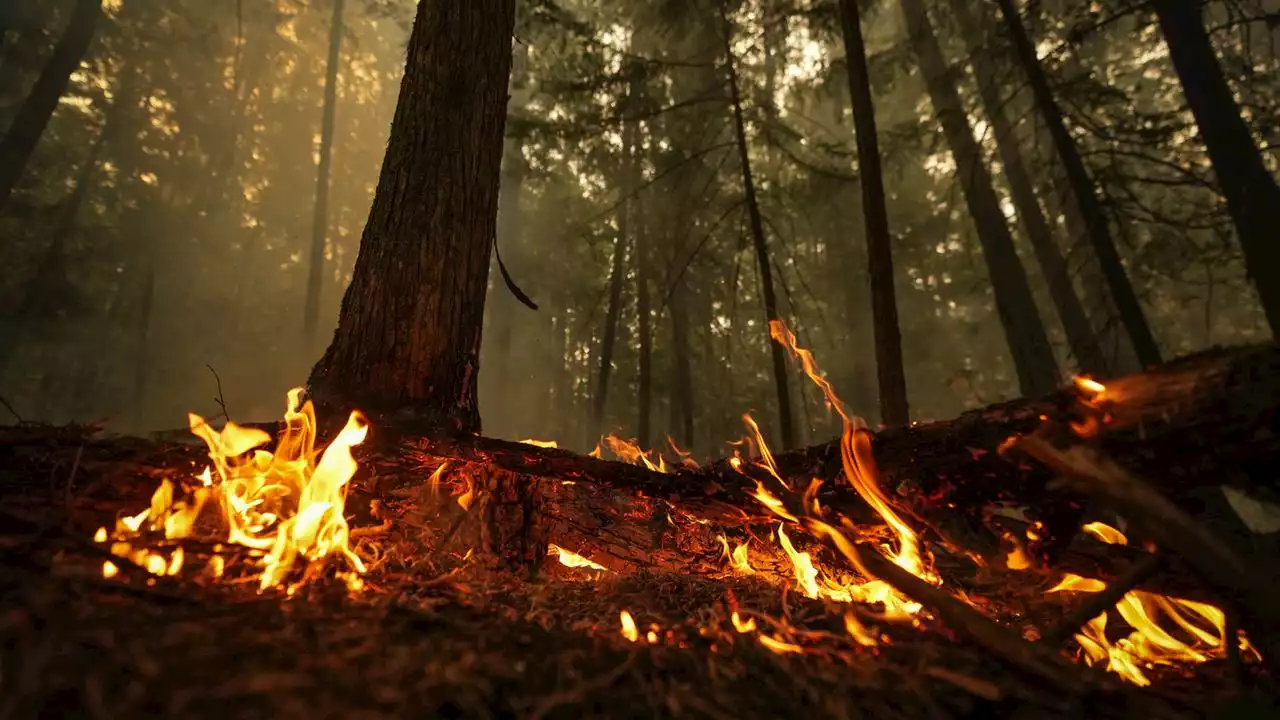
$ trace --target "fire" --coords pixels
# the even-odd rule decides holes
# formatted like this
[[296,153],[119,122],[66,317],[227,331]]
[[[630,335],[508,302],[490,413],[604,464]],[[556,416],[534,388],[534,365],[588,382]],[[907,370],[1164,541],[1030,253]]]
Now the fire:
[[533,439],[520,439],[519,443],[543,448],[554,449],[559,447],[555,440],[549,441]]
[[548,544],[548,554],[553,554],[558,555],[559,562],[567,567],[576,568],[584,568],[607,572],[608,568],[580,555],[564,549],[554,544]]
[[621,635],[630,642],[637,642],[639,638],[639,632],[635,622],[630,613],[625,609],[620,612]]
[[[1113,643],[1106,636],[1108,613],[1103,613],[1089,621],[1075,637],[1084,652],[1085,661],[1090,665],[1105,664],[1106,669],[1139,686],[1150,685],[1151,681],[1142,670],[1158,666],[1168,666],[1180,663],[1199,663],[1226,656],[1228,639],[1224,612],[1213,605],[1135,590],[1124,596],[1113,610],[1133,629],[1131,633]],[[1050,592],[1100,592],[1107,586],[1101,581],[1067,573]],[[1118,530],[1099,521],[1083,526],[1085,531],[1110,544],[1127,544],[1127,538]],[[1237,640],[1241,653],[1257,654],[1241,633]],[[1178,639],[1167,628],[1175,625],[1186,639]],[[1164,628],[1160,623],[1162,619],[1168,622]]]
[[[112,541],[112,553],[130,560],[157,575],[174,575],[182,570],[185,559],[181,545],[167,555],[146,547],[151,537],[177,541],[194,536],[197,522],[209,506],[218,508],[218,528],[226,542],[263,552],[259,589],[283,585],[300,565],[306,565],[302,579],[286,588],[292,594],[326,556],[340,557],[354,573],[342,574],[353,589],[359,586],[358,575],[366,571],[363,562],[349,547],[349,528],[343,513],[347,485],[358,468],[350,449],[364,440],[369,429],[362,414],[353,410],[343,430],[321,454],[315,448],[315,416],[311,401],[299,405],[302,388],[289,391],[285,428],[274,452],[260,448],[272,440],[266,432],[228,422],[218,433],[199,415],[189,414],[189,429],[206,443],[212,465],[199,476],[200,485],[178,500],[174,484],[166,478],[153,495],[149,509],[118,520],[113,534],[102,528],[94,535],[98,542]],[[220,576],[223,560],[216,555],[210,563],[214,576]],[[119,569],[109,563],[102,568],[105,577],[113,576]]]
[[653,452],[657,459],[656,464],[650,457],[651,453],[644,451],[634,440],[625,440],[611,434],[602,438],[602,442],[623,462],[644,467],[652,471],[664,473],[668,472],[664,459],[661,454]]

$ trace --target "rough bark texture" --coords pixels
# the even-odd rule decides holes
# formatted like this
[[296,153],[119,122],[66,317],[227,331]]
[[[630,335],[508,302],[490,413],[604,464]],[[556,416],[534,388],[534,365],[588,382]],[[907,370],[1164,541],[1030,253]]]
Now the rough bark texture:
[[515,6],[514,0],[476,0],[464,3],[424,0],[420,3],[409,44],[407,65],[379,183],[333,342],[311,373],[310,390],[320,405],[359,406],[376,413],[392,413],[440,431],[479,432],[476,383],[487,274],[495,228]]
[[333,0],[333,13],[331,21],[321,126],[321,137],[313,213],[312,242],[310,253],[304,312],[304,337],[308,348],[314,343],[319,317],[319,307],[324,273],[326,236],[328,220],[328,202],[335,121],[337,76],[340,59],[345,0]]
[[102,14],[101,0],[77,0],[66,28],[27,98],[15,116],[8,131],[0,141],[0,211],[5,207],[63,94],[66,90],[71,75],[81,63],[93,39],[97,25]]
[[997,0],[1016,55],[1029,81],[1037,108],[1045,121],[1086,224],[1089,236],[1123,323],[1127,330],[1140,361],[1144,366],[1161,362],[1159,348],[1123,266],[1104,211],[1096,193],[1096,188],[1065,125],[1063,117],[1035,51],[1012,0]]
[[1254,283],[1274,337],[1280,338],[1280,241],[1276,238],[1280,223],[1280,187],[1266,166],[1224,76],[1203,22],[1201,3],[1194,0],[1159,0],[1152,3],[1187,101],[1205,144],[1240,240],[1248,272]]
[[1014,126],[1005,111],[994,60],[980,18],[965,0],[950,0],[951,8],[965,38],[976,77],[982,105],[991,123],[1004,173],[1009,184],[1013,202],[1047,283],[1050,296],[1062,324],[1072,352],[1081,370],[1099,377],[1109,377],[1113,374],[1069,276],[1065,260],[1056,242],[1034,191],[1030,173],[1025,163]]
[[992,286],[996,308],[1004,330],[1023,395],[1034,396],[1050,391],[1058,382],[1058,367],[1033,298],[1025,270],[1018,256],[997,197],[957,91],[942,54],[922,0],[901,0],[901,5],[932,103],[954,157],[960,182],[981,243]]
[[[755,189],[747,141],[738,80],[732,46],[732,28],[722,4],[723,45],[741,173],[766,318],[768,323],[781,320],[778,310],[770,257]],[[778,402],[780,445],[785,448],[796,447],[796,433],[792,416],[785,352],[778,343],[769,343]]]
[[540,480],[534,477],[490,467],[478,470],[480,485],[481,540],[485,550],[496,558],[500,566],[508,569],[535,572],[540,567],[548,552],[547,524],[545,514],[541,512],[543,493],[539,488]]
[[894,281],[894,270],[874,108],[857,0],[840,0],[840,10],[857,150],[869,269],[881,422],[887,425],[905,425],[910,421]]

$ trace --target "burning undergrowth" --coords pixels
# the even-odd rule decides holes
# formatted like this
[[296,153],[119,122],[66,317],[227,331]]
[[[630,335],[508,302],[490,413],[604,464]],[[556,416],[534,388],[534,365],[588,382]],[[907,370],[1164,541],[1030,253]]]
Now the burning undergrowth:
[[[1072,682],[1104,695],[1155,685],[1141,701],[1166,716],[1177,715],[1197,691],[1181,689],[1190,679],[1224,674],[1227,656],[1250,663],[1260,659],[1243,635],[1232,649],[1226,616],[1212,605],[1134,590],[1077,629],[1075,647],[1043,654],[1103,669],[1129,684],[1061,669],[1018,668],[958,636],[953,606],[937,606],[937,596],[1031,644],[1082,598],[1106,586],[1100,580],[1036,568],[1017,542],[1009,556],[993,563],[925,541],[917,519],[901,509],[884,486],[871,451],[871,434],[841,404],[809,355],[781,325],[773,337],[791,350],[843,420],[838,478],[869,507],[876,522],[856,522],[824,505],[821,480],[783,476],[759,427],[745,415],[747,435],[730,461],[753,504],[738,520],[708,519],[667,501],[629,495],[567,477],[520,475],[470,459],[401,451],[352,457],[369,428],[358,412],[325,448],[317,447],[315,415],[296,390],[289,395],[283,430],[273,451],[269,433],[228,423],[218,432],[192,414],[189,428],[204,444],[203,455],[158,463],[161,468],[196,463],[188,474],[167,472],[143,508],[120,511],[89,540],[63,537],[49,586],[97,598],[127,591],[159,604],[187,606],[175,626],[146,636],[146,652],[159,659],[192,641],[219,648],[235,634],[216,619],[246,608],[284,623],[264,671],[271,678],[254,699],[280,714],[303,693],[354,684],[291,666],[286,648],[311,655],[311,665],[391,664],[386,677],[364,680],[355,692],[390,713],[433,694],[472,714],[553,714],[560,705],[604,715],[603,697],[618,690],[662,713],[757,714],[762,707],[788,713],[797,693],[832,716],[960,715],[992,703],[1028,702],[1047,714],[1070,711]],[[697,468],[694,460],[672,442],[669,458],[610,435],[596,451],[659,474]],[[93,603],[77,609],[87,627],[147,622]],[[361,465],[378,477],[377,499],[350,504],[353,479]],[[1107,543],[1128,542],[1116,529],[1098,524],[1085,529]],[[9,622],[43,614],[29,592],[27,606],[13,610]],[[1086,401],[1095,403],[1105,387],[1081,382]],[[529,447],[555,447],[550,441],[525,440]],[[88,671],[64,668],[65,680]],[[85,640],[64,632],[69,647]],[[1046,675],[1063,686],[1045,689]],[[22,640],[38,647],[39,633]]]

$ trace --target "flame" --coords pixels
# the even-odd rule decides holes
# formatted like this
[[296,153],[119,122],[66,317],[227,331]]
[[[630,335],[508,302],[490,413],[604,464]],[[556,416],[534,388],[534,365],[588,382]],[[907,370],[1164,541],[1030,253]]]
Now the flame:
[[639,632],[634,620],[629,612],[625,609],[620,612],[621,635],[631,642],[637,642],[639,638]]
[[[347,484],[358,468],[350,449],[364,440],[369,429],[361,412],[352,412],[344,428],[321,454],[315,450],[315,415],[311,401],[300,405],[301,387],[289,391],[285,427],[274,452],[259,447],[271,441],[267,432],[229,422],[217,432],[199,415],[189,414],[189,429],[206,443],[212,463],[199,477],[201,484],[184,500],[175,499],[175,485],[168,479],[162,480],[147,510],[117,520],[112,553],[129,559],[156,575],[176,575],[186,563],[181,546],[168,556],[135,544],[145,545],[148,534],[161,535],[169,541],[192,537],[197,520],[208,505],[217,506],[227,542],[266,552],[261,561],[260,589],[282,585],[303,559],[310,564],[330,555],[340,556],[355,573],[364,573],[364,564],[348,546],[349,529],[343,514]],[[101,527],[94,540],[106,541],[109,533]],[[222,558],[216,557],[215,577],[221,574]],[[359,584],[353,575],[345,574],[350,587]],[[115,574],[104,565],[104,576]],[[302,581],[287,588],[292,593]]]
[[1077,388],[1088,395],[1093,400],[1098,400],[1106,390],[1106,386],[1086,376],[1075,376],[1074,381]]
[[607,572],[608,568],[582,556],[572,552],[553,544],[548,544],[548,554],[557,554],[560,562],[567,567],[576,568],[585,568]]
[[731,620],[734,627],[737,632],[744,634],[752,632],[757,629],[757,624],[754,618],[742,619],[738,611],[734,610],[731,614]]
[[756,573],[749,562],[748,547],[747,543],[741,543],[732,551],[731,560],[734,569],[745,575],[751,575]]
[[668,472],[666,467],[665,460],[659,453],[652,453],[658,458],[656,463],[651,460],[650,454],[639,447],[635,440],[625,440],[611,434],[602,438],[602,442],[621,460],[626,463],[645,467],[651,471],[664,473]]
[[758,637],[761,644],[771,651],[778,654],[799,653],[803,653],[804,649],[801,646],[779,640],[771,636],[761,633]]
[[[1225,615],[1222,610],[1210,604],[1170,597],[1134,589],[1126,594],[1113,609],[1134,631],[1113,643],[1106,636],[1108,613],[1102,613],[1088,622],[1075,637],[1083,651],[1086,663],[1092,666],[1105,663],[1106,669],[1139,686],[1152,684],[1143,669],[1182,663],[1200,663],[1225,656],[1228,642]],[[1107,585],[1100,580],[1068,574],[1049,592],[1101,592]],[[1109,544],[1127,544],[1127,538],[1119,530],[1100,522],[1092,522],[1082,529]],[[1258,655],[1241,632],[1236,640],[1242,654]],[[1180,629],[1186,640],[1180,639],[1170,633],[1169,624]],[[1161,618],[1168,622],[1163,628],[1160,622]]]
[[548,441],[533,439],[520,439],[519,443],[544,448],[554,449],[559,447],[556,441]]
[[668,443],[677,457],[680,459],[680,464],[685,467],[692,468],[697,468],[701,466],[692,458],[692,453],[681,449],[676,443],[673,438],[668,435],[667,438]]

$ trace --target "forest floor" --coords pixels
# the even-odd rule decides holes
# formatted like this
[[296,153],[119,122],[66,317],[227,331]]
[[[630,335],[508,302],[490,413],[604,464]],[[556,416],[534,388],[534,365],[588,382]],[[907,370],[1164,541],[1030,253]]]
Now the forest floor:
[[[1251,668],[1233,670],[1223,661],[1156,672],[1149,688],[1135,688],[1097,670],[1096,691],[1075,698],[950,636],[940,624],[880,625],[880,645],[861,648],[844,630],[841,607],[813,601],[761,578],[730,575],[712,551],[680,565],[621,573],[573,569],[549,561],[533,578],[493,569],[457,535],[447,551],[430,546],[444,531],[422,532],[408,491],[378,510],[386,522],[356,519],[358,552],[372,558],[364,589],[354,593],[338,582],[312,582],[292,597],[235,579],[233,563],[220,581],[203,575],[154,578],[128,565],[112,580],[101,577],[108,550],[92,541],[95,529],[146,506],[161,476],[198,471],[208,454],[202,446],[135,439],[97,439],[76,428],[18,427],[0,431],[0,717],[407,717],[771,717],[801,715],[836,718],[1067,717],[1218,717]],[[984,611],[1016,626],[1040,626],[1063,608],[1036,583],[965,588]],[[399,453],[363,456],[354,494],[374,474],[381,495],[387,487],[421,485],[426,477]],[[768,649],[758,635],[734,632],[732,608],[795,648]],[[641,638],[632,643],[619,630],[623,609],[635,619]]]

